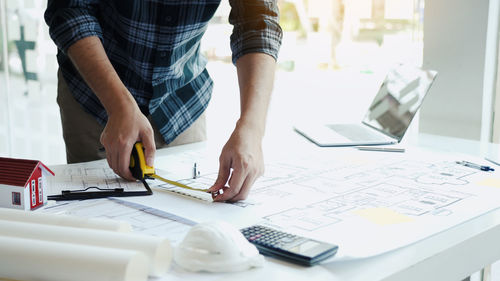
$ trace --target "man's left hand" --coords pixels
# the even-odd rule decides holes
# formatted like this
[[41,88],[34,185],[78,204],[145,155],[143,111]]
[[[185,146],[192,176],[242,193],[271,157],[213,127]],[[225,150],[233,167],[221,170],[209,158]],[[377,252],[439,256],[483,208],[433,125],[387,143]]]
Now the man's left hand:
[[262,53],[249,53],[240,57],[236,62],[240,92],[241,113],[235,129],[222,151],[219,160],[219,171],[217,180],[209,190],[212,194],[214,201],[236,201],[246,199],[254,182],[264,171],[264,165],[262,147],[262,140],[264,135],[267,111],[270,99],[274,77],[275,59],[269,55]]
[[251,187],[258,177],[262,175],[264,171],[264,165],[262,147],[262,137],[248,126],[244,125],[238,124],[223,149],[219,158],[219,171],[217,179],[213,186],[209,189],[215,202],[227,201],[234,202],[240,200],[246,199],[250,191]]

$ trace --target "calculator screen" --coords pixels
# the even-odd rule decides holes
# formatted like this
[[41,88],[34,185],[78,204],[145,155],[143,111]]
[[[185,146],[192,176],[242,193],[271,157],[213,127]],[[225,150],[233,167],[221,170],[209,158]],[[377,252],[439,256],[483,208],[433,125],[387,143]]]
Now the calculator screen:
[[320,245],[320,243],[313,241],[307,241],[303,243],[289,249],[288,250],[288,251],[296,253],[302,253],[306,252],[311,249],[319,245]]

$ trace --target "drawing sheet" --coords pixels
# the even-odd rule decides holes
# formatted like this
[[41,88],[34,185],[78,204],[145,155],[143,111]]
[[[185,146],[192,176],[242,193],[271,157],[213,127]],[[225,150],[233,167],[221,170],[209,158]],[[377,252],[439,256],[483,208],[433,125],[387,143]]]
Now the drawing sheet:
[[[114,173],[105,160],[94,161],[74,164],[51,166],[51,170],[55,173],[55,177],[47,177],[47,195],[60,195],[62,190],[81,190],[90,187],[97,187],[103,189],[108,189],[123,188],[125,192],[132,191],[145,191],[145,186],[139,181],[134,182],[123,179]],[[87,191],[100,191],[96,189],[90,189]]]
[[[166,192],[159,194],[152,200],[148,198],[127,198],[123,200],[141,203],[160,209],[167,209],[180,216],[198,222],[214,219],[222,219],[241,227],[257,222],[267,224],[287,231],[339,245],[339,252],[335,259],[355,259],[381,254],[415,242],[452,227],[494,209],[500,207],[500,175],[498,171],[486,172],[456,164],[457,159],[489,164],[467,156],[410,149],[405,153],[381,153],[339,149],[308,151],[304,154],[282,155],[267,162],[265,174],[255,183],[247,200],[233,204],[209,202]],[[203,158],[203,152],[195,153],[191,151],[185,154],[180,153],[166,157],[160,160],[162,170],[168,171],[175,168],[179,162],[190,163]],[[217,174],[217,165],[207,166],[199,178],[190,180],[206,186],[212,184]]]
[[167,212],[154,209],[146,206],[128,202],[115,198],[110,198],[106,199],[100,199],[77,201],[71,201],[48,206],[39,211],[45,213],[71,215],[86,218],[96,218],[109,219],[129,223],[135,233],[139,233],[168,238],[173,245],[177,245],[183,238],[190,228],[195,223]]

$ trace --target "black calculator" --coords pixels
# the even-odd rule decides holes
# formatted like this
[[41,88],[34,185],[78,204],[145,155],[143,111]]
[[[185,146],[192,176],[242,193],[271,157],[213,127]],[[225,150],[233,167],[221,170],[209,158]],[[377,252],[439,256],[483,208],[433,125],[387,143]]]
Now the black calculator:
[[254,225],[241,230],[241,232],[248,241],[256,246],[260,253],[264,255],[274,257],[298,264],[309,266],[314,265],[335,255],[338,249],[337,245],[326,243],[295,235],[284,232],[268,227],[260,225]]

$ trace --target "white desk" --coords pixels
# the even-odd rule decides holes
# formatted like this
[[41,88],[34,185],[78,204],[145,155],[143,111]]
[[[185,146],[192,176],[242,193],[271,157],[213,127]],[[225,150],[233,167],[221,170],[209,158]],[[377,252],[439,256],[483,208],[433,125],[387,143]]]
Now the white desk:
[[[224,276],[223,280],[369,280],[403,280],[407,281],[434,280],[461,280],[484,267],[500,259],[500,210],[496,210],[421,241],[397,250],[377,256],[360,260],[339,262],[308,268],[293,265],[274,260],[270,260],[264,268]],[[497,145],[480,146],[479,142],[446,137],[427,135],[423,134],[411,142],[422,147],[465,153],[483,156],[489,151],[497,149]],[[303,149],[315,146],[300,137],[296,138],[291,134],[286,134],[294,140],[283,145],[299,146]],[[371,238],[367,233],[367,239]]]
[[[292,272],[299,271],[296,275],[290,275],[298,279],[310,278],[314,280],[403,280],[407,281],[416,280],[461,280],[484,267],[500,259],[500,210],[496,210],[421,241],[400,249],[374,257],[356,261],[338,262],[309,269],[297,270],[295,266],[285,271]],[[497,151],[498,145],[491,144],[482,146],[476,141],[421,134],[417,140],[409,141],[421,147],[436,148],[440,150],[465,153],[478,156],[483,156],[492,151]],[[256,274],[250,278],[256,278]]]
[[[460,280],[488,265],[500,259],[500,243],[496,242],[500,239],[500,210],[496,210],[408,246],[377,256],[363,259],[347,261],[339,261],[323,265],[308,268],[287,263],[270,258],[264,267],[237,273],[221,274],[199,273],[188,273],[174,274],[170,272],[163,280],[189,279],[212,280],[293,280],[403,280],[407,281],[416,280]],[[478,142],[436,136],[422,135],[413,142],[422,147],[435,147],[453,151],[460,151],[477,155],[483,153],[487,153],[487,149],[480,147]],[[287,131],[284,135],[279,132],[274,132],[269,135],[279,134],[286,142],[276,142],[277,138],[272,137],[270,141],[266,142],[265,150],[271,158],[273,154],[286,153],[291,153],[298,150],[305,151],[319,149],[314,145],[291,131]],[[158,156],[170,154],[170,152],[187,150],[199,144],[181,146],[158,151]],[[221,147],[215,146],[213,151],[216,155]],[[160,194],[155,194],[156,198],[150,199],[159,199]],[[365,152],[369,153],[387,153],[385,152]],[[371,239],[367,232],[366,239]],[[320,148],[324,149],[338,149],[336,148]]]

